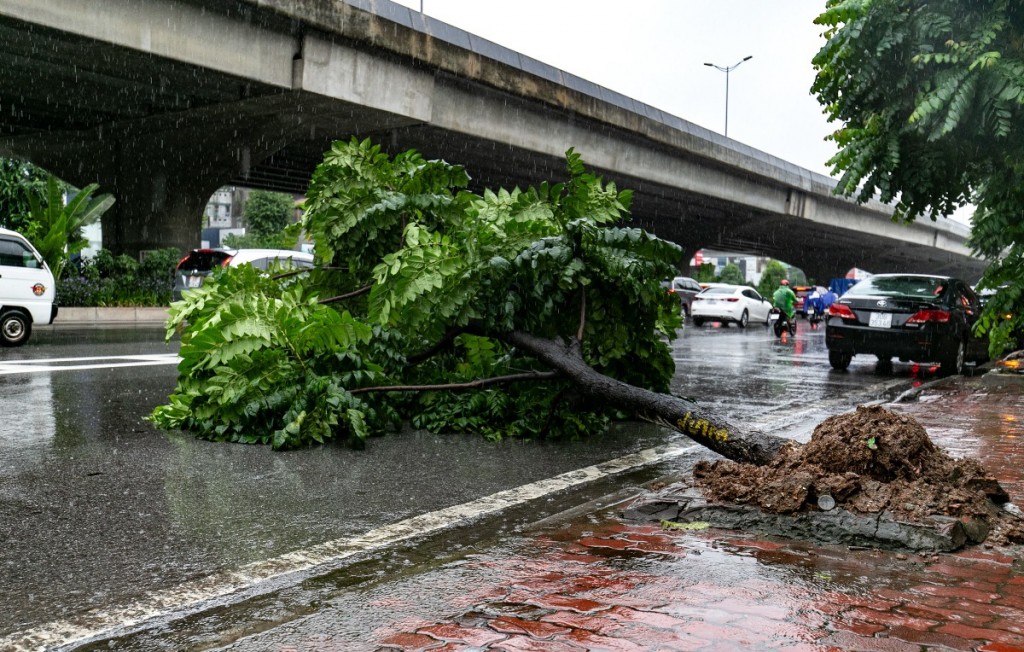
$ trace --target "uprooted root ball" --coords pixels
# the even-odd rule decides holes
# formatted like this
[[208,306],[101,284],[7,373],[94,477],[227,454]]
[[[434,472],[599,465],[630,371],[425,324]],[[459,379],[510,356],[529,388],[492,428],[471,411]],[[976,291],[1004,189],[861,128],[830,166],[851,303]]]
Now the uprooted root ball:
[[1008,496],[974,459],[956,460],[934,446],[923,427],[912,417],[873,406],[829,418],[817,426],[808,444],[787,446],[768,466],[755,466],[727,461],[699,462],[694,471],[694,478],[709,500],[757,505],[766,512],[787,514],[818,509],[818,497],[829,496],[842,508],[861,514],[891,513],[898,520],[922,524],[928,516],[938,514],[970,520],[1006,521],[1005,526],[993,532],[1002,543],[1024,543],[1024,524],[1011,520],[995,506],[1008,502]]

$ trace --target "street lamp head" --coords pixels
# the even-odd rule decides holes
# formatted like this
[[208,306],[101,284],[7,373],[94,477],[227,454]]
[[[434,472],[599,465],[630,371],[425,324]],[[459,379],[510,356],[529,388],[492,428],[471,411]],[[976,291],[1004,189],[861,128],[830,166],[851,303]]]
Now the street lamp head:
[[745,61],[746,61],[752,58],[753,55],[748,55],[742,60]]
[[711,67],[714,67],[714,64],[706,62],[703,65]]

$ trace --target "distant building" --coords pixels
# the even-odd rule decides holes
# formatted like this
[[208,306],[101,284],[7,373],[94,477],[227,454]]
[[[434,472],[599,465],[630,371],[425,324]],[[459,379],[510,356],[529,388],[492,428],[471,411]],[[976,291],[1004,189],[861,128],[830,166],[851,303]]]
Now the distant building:
[[249,189],[232,186],[225,186],[220,188],[211,195],[204,211],[204,227],[211,228],[227,228],[232,229],[244,227],[243,213],[244,206],[249,194]]

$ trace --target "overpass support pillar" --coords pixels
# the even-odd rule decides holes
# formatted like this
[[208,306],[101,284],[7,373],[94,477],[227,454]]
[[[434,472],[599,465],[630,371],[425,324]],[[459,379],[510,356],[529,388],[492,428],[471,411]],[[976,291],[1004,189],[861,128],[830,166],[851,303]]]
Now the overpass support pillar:
[[[197,154],[165,148],[153,150],[150,154],[143,152],[136,156],[122,155],[111,182],[104,183],[105,174],[100,176],[101,190],[116,188],[116,203],[102,218],[103,246],[116,254],[127,254],[134,257],[147,250],[174,247],[183,252],[200,245],[203,209],[224,176],[210,174],[199,165]],[[180,165],[178,160],[172,162],[154,160],[164,157],[183,158],[193,163],[192,167]]]

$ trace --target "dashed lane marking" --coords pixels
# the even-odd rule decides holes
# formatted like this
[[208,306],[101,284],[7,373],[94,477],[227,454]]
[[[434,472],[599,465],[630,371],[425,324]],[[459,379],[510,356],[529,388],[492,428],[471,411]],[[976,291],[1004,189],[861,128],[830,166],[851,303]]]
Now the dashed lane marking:
[[493,494],[465,503],[423,514],[375,529],[358,536],[331,541],[231,570],[221,571],[180,585],[171,589],[149,592],[146,597],[134,603],[86,612],[72,619],[56,621],[0,638],[0,649],[18,652],[71,649],[91,641],[123,635],[144,629],[148,622],[169,620],[179,615],[196,613],[214,605],[228,603],[231,595],[248,596],[268,592],[292,579],[296,581],[339,567],[341,561],[358,554],[379,550],[412,538],[427,535],[561,491],[623,472],[666,461],[702,447],[695,444],[686,447],[664,446],[649,449]]
[[177,365],[181,359],[177,354],[171,353],[164,354],[144,354],[117,356],[102,356],[67,358],[32,359],[0,361],[0,375],[39,373],[50,373],[60,371],[103,369],[127,367],[167,365]]

